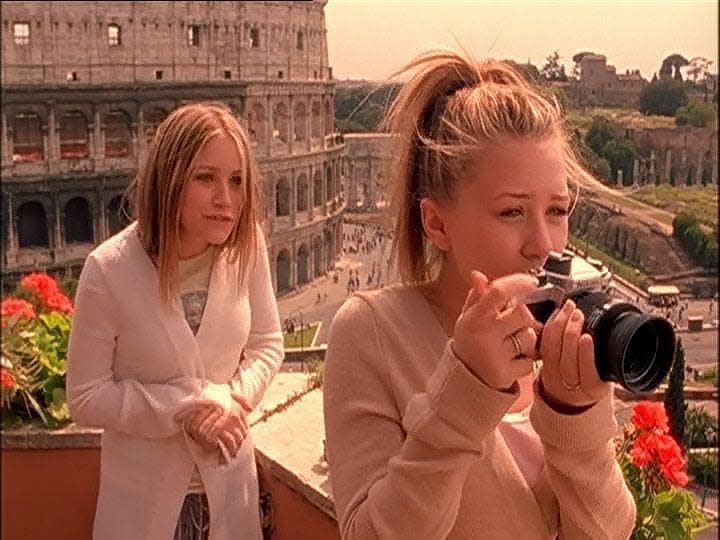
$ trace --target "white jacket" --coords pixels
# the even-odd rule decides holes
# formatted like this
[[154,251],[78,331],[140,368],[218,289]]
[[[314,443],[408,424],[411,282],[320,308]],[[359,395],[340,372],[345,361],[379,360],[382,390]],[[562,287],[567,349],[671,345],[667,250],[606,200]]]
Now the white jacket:
[[258,226],[259,247],[255,263],[244,280],[239,274],[239,264],[230,264],[222,253],[212,269],[206,307],[196,336],[187,324],[179,296],[171,307],[161,302],[157,271],[137,237],[137,222],[96,248],[87,258],[79,282],[68,352],[67,396],[72,418],[79,424],[103,428],[100,485],[93,537],[100,540],[141,539],[160,540],[172,537],[195,463],[199,468],[210,506],[211,540],[234,538],[260,539],[257,478],[252,440],[249,435],[230,465],[219,466],[217,456],[204,453],[183,431],[173,417],[183,404],[197,398],[209,384],[215,392],[239,391],[254,407],[259,402],[283,360],[282,336],[263,234]]

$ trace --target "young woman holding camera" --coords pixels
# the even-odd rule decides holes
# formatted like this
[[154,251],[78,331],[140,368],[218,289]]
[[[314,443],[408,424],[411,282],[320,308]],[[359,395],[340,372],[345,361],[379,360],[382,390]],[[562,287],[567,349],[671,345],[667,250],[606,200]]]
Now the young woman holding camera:
[[[450,52],[430,52],[409,65],[416,74],[404,85],[388,113],[387,126],[397,136],[393,177],[395,184],[395,252],[404,284],[350,297],[333,321],[324,377],[324,405],[330,478],[343,539],[591,539],[627,539],[635,523],[635,506],[615,459],[615,425],[610,384],[600,381],[595,369],[592,337],[582,334],[583,314],[569,301],[552,315],[541,330],[521,299],[538,285],[529,272],[542,266],[550,251],[562,251],[568,240],[568,217],[578,184],[597,185],[577,162],[566,138],[560,107],[505,63],[489,60],[480,63]],[[542,368],[535,374],[536,347],[542,359]]]

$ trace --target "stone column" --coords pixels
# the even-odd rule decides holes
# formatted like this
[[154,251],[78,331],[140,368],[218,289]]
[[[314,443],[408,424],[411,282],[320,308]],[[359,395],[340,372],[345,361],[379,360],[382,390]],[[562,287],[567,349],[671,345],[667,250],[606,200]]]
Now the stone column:
[[[680,182],[682,186],[687,184],[688,176],[687,149],[683,148],[681,152]],[[678,183],[678,179],[676,177],[676,184]]]
[[655,174],[655,164],[656,156],[654,150],[650,152],[650,176],[652,181],[654,182]]
[[376,206],[377,202],[376,200],[375,179],[373,175],[373,159],[371,156],[368,160],[368,168],[369,172],[368,176],[367,197],[366,205],[370,205],[371,207]]
[[321,170],[321,193],[322,193],[321,197],[322,205],[321,203],[322,211],[322,215],[326,217],[328,209],[327,188],[327,180],[326,176],[327,172],[327,168],[324,163]]
[[16,233],[16,219],[13,198],[13,194],[9,192],[6,194],[8,209],[8,218],[7,235],[8,233],[6,252],[6,259],[9,266],[14,266],[17,253],[18,245]]
[[46,139],[44,141],[44,146],[46,154],[48,160],[54,160],[59,158],[59,150],[56,143],[58,142],[59,137],[56,129],[55,108],[55,103],[49,103],[48,106],[49,110],[48,114],[47,135]]
[[144,111],[141,103],[138,109],[137,127],[137,134],[138,144],[136,145],[137,149],[137,156],[138,164],[145,157],[147,145],[145,130]]
[[668,149],[666,152],[665,166],[664,177],[665,182],[669,183],[671,179],[672,157],[672,150]]
[[622,169],[618,169],[617,174],[617,185],[621,187],[623,186],[623,171]]
[[56,197],[54,197],[53,201],[55,217],[55,224],[53,237],[54,239],[53,251],[56,259],[59,251],[63,245],[62,230],[62,211],[59,205],[59,203]]
[[289,284],[291,289],[297,288],[297,265],[298,261],[297,252],[297,242],[294,238],[290,243],[291,251],[289,255],[290,261],[290,269]]
[[293,154],[294,132],[294,100],[292,95],[290,95],[289,98],[287,126],[287,135],[288,139],[287,143],[288,147],[288,153]]
[[711,182],[714,186],[718,184],[718,160],[717,149],[715,149],[713,153],[715,154],[711,159],[712,167]]
[[347,201],[348,207],[353,209],[356,208],[357,202],[357,189],[356,172],[352,161],[348,161],[349,185],[349,189],[347,195]]
[[7,116],[6,111],[2,110],[2,163],[3,167],[10,167],[13,163],[13,150],[9,136],[9,132],[7,120]]
[[291,207],[290,210],[291,222],[292,226],[296,226],[297,190],[297,180],[295,177],[295,170],[291,168],[290,173],[290,193],[291,191],[290,202]]
[[106,212],[106,206],[102,196],[101,192],[98,192],[96,198],[98,206],[99,222],[98,232],[99,238],[96,239],[96,242],[100,241],[104,241],[108,236],[108,226]]
[[103,159],[105,155],[104,133],[102,121],[102,114],[99,106],[94,113],[94,153],[90,156],[96,159]]
[[698,185],[702,184],[703,162],[703,152],[698,150],[697,159],[697,167],[696,167],[694,183]]
[[308,178],[308,194],[307,192],[308,208],[309,212],[308,213],[310,221],[314,220],[313,219],[314,213],[314,173],[312,166],[308,166],[307,170]]
[[272,112],[270,96],[268,95],[266,98],[266,119],[264,123],[265,133],[265,144],[264,153],[266,157],[270,157],[271,154],[272,136],[273,110]]
[[639,160],[635,158],[633,165],[633,185],[635,186],[639,185],[639,175],[640,177],[639,168]]

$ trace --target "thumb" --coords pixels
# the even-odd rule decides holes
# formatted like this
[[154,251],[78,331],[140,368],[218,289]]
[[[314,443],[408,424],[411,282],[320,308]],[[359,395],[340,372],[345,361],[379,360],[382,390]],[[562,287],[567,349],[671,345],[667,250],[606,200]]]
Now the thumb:
[[486,293],[489,285],[489,280],[485,274],[474,269],[471,273],[471,288],[468,293],[465,303],[462,310],[463,312],[467,309]]

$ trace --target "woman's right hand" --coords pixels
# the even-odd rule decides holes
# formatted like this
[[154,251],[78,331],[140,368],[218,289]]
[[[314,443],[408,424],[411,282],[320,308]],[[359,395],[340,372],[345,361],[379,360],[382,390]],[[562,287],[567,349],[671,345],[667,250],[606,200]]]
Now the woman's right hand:
[[471,278],[472,284],[461,313],[456,322],[452,345],[455,354],[473,373],[489,387],[504,391],[509,390],[518,379],[532,372],[532,362],[535,355],[538,323],[524,304],[520,300],[539,285],[537,279],[527,274],[513,274],[499,278],[490,283],[484,274],[473,270]]

